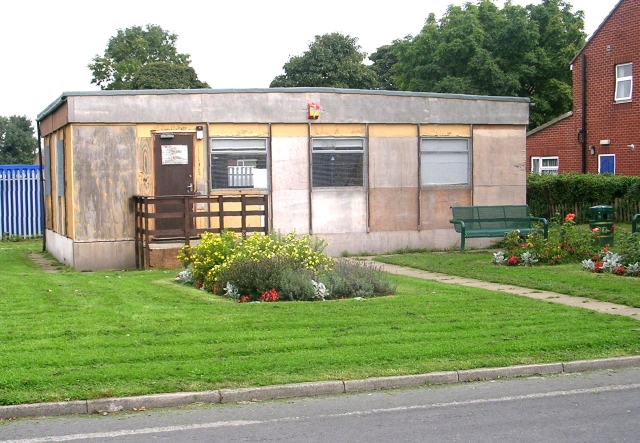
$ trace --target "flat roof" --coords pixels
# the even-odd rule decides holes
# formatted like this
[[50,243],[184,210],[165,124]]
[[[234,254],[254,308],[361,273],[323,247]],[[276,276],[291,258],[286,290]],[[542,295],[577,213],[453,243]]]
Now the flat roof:
[[447,99],[496,101],[530,103],[530,98],[524,97],[490,96],[459,94],[424,92],[402,91],[372,90],[329,88],[322,87],[318,88],[303,87],[299,88],[259,88],[237,89],[173,89],[151,90],[113,90],[79,91],[64,92],[38,115],[36,120],[41,121],[64,103],[68,97],[113,96],[158,95],[191,95],[200,94],[204,95],[227,94],[260,93],[331,93],[338,94],[371,95],[408,97],[442,98]]

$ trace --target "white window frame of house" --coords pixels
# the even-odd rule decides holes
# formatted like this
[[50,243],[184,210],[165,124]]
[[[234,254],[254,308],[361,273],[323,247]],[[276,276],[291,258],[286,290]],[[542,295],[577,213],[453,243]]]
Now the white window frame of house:
[[[212,137],[209,141],[209,165],[210,189],[214,190],[227,189],[251,189],[268,190],[268,138],[254,138]],[[225,167],[216,164],[217,161],[228,162]],[[229,162],[235,162],[235,165],[228,165]]]
[[559,170],[559,156],[531,156],[531,172],[539,175],[546,174],[553,175],[557,175]]
[[600,174],[604,173],[601,170],[601,159],[605,157],[611,157],[613,160],[613,170],[612,174],[616,175],[615,174],[616,164],[615,158],[615,154],[599,154],[598,157],[598,173]]
[[[623,64],[619,64],[615,66],[616,72],[615,103],[631,102],[632,98],[633,85],[632,68],[632,63],[625,63]],[[629,85],[628,86],[628,92],[624,95],[620,95],[626,92],[625,86]]]
[[[311,184],[313,189],[330,188],[361,188],[365,186],[366,175],[365,138],[351,137],[316,137],[311,140],[312,149],[311,156]],[[332,167],[327,170],[321,168],[328,158],[330,162],[336,162],[337,168]],[[345,175],[345,171],[349,170],[357,174],[349,176]]]
[[471,169],[470,138],[454,137],[449,138],[437,137],[426,137],[420,139],[420,184],[422,187],[431,186],[467,186],[471,184]]

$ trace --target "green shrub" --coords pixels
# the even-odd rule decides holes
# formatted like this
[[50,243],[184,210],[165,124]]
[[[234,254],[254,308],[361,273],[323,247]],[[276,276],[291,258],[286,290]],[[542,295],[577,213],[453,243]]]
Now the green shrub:
[[533,215],[550,219],[557,213],[561,221],[567,213],[576,213],[576,223],[583,224],[589,219],[588,208],[597,205],[619,205],[627,213],[635,211],[640,200],[640,176],[623,176],[607,174],[593,174],[563,173],[556,175],[542,174],[544,175],[532,174],[527,175],[527,202]]
[[251,301],[255,301],[259,300],[261,294],[272,289],[277,289],[285,266],[282,260],[272,259],[260,259],[256,261],[240,260],[232,262],[227,266],[223,266],[217,276],[220,286],[224,287],[227,283],[231,283],[238,291],[237,296],[247,296]]
[[636,233],[631,233],[621,232],[616,234],[616,241],[625,264],[631,264],[640,263],[640,239]]
[[370,264],[363,264],[351,261],[337,261],[332,271],[326,273],[320,276],[320,280],[326,287],[329,293],[328,298],[334,299],[339,298],[348,298],[357,297],[368,298],[378,296],[382,296],[395,293],[396,287],[389,279],[387,275],[378,268]]
[[280,275],[280,279],[276,288],[281,300],[296,301],[311,301],[316,299],[316,291],[313,284],[313,280],[314,276],[310,270],[285,268]]

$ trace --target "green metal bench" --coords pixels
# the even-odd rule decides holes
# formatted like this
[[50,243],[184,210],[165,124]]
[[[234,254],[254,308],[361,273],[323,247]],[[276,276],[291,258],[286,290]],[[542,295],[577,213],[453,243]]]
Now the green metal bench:
[[638,222],[640,219],[640,214],[635,214],[632,219],[632,233],[640,233],[640,225],[639,227]]
[[[504,206],[463,206],[451,207],[454,218],[450,220],[456,231],[461,234],[461,241],[460,250],[465,251],[465,238],[479,238],[502,237],[509,232],[518,230],[522,237],[534,232],[541,232],[548,239],[548,221],[544,218],[531,217],[528,205],[506,205]],[[532,222],[539,222],[543,223],[543,230],[535,227]]]

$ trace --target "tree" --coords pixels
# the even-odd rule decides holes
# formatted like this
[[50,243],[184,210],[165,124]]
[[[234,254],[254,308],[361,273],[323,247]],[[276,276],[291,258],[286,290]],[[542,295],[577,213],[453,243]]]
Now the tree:
[[152,62],[143,66],[135,73],[131,83],[131,89],[137,90],[144,89],[192,89],[209,88],[209,84],[199,81],[195,71],[191,66],[179,65],[167,62]]
[[0,116],[0,164],[31,164],[34,162],[37,148],[37,142],[31,120],[24,116],[19,116],[16,115],[8,117]]
[[[571,13],[571,5],[561,0],[544,0],[540,5],[518,6],[507,2],[501,10],[490,0],[479,0],[477,4],[467,3],[463,6],[450,6],[439,22],[431,13],[419,35],[395,43],[385,50],[398,59],[391,69],[391,84],[401,90],[489,95],[530,97],[535,106],[530,109],[530,128],[535,127],[569,110],[571,106],[571,75],[568,67],[571,60],[584,44],[585,37],[582,12]],[[385,70],[375,62],[373,68],[377,71]],[[390,60],[388,53],[382,60]]]
[[364,89],[375,89],[378,83],[376,74],[371,67],[364,64],[363,62],[367,54],[360,51],[361,47],[357,45],[357,38],[337,33],[331,33],[315,37],[315,41],[310,44],[308,50],[303,55],[291,57],[283,67],[285,74],[279,75],[271,82],[270,87],[326,87]]
[[[139,71],[147,64],[158,62],[189,68],[190,58],[189,54],[178,53],[176,47],[177,35],[169,32],[156,25],[148,24],[144,29],[139,26],[118,30],[116,36],[110,38],[103,56],[96,55],[88,66],[92,70],[93,76],[91,83],[99,85],[101,89],[112,90],[121,90],[132,89],[134,80]],[[149,68],[156,72],[154,84],[159,88],[165,88],[165,84],[161,82],[161,78],[157,75],[162,68]],[[145,82],[149,81],[148,77],[153,75],[146,71],[143,76]],[[173,78],[178,69],[173,70],[169,69]],[[169,83],[175,83],[174,79],[169,79]]]

